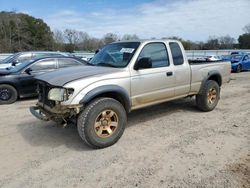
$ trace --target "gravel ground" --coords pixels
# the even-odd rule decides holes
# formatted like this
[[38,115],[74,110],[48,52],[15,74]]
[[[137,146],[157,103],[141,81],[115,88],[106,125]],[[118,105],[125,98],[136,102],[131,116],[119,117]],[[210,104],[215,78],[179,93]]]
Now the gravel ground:
[[201,112],[196,109],[194,99],[190,98],[175,101],[132,112],[128,118],[128,125],[120,141],[111,147],[99,150],[92,150],[85,146],[78,135],[76,127],[63,128],[51,122],[42,122],[34,118],[29,112],[28,107],[35,104],[36,100],[23,100],[11,105],[0,106],[1,129],[0,136],[0,154],[1,158],[0,169],[0,187],[16,187],[20,188],[41,187],[147,187],[229,187],[235,188],[240,187],[250,187],[250,72],[245,72],[238,74],[232,74],[232,79],[230,83],[223,86],[221,93],[221,99],[216,109],[208,113]]

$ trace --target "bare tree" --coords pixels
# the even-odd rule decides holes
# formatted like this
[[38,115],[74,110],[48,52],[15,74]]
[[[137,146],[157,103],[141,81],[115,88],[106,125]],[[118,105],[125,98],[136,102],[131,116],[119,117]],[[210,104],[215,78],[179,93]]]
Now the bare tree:
[[80,31],[78,34],[79,36],[79,41],[78,46],[79,50],[85,50],[85,52],[88,48],[88,44],[90,39],[90,35],[89,37],[88,33]]
[[246,25],[243,29],[244,32],[249,33],[250,33],[250,23]]
[[133,35],[129,34],[124,34],[122,38],[122,40],[137,40],[140,38],[135,34],[131,34]]
[[218,37],[214,36],[210,36],[208,40],[207,41],[204,46],[205,50],[215,50],[220,49],[220,45]]
[[108,44],[114,42],[118,40],[118,36],[116,34],[112,33],[108,33],[104,35],[103,40],[104,44]]
[[59,30],[54,30],[53,33],[53,38],[56,43],[64,43],[64,39],[63,32]]
[[54,30],[53,33],[53,37],[54,41],[53,48],[55,50],[64,51],[64,41],[65,43],[63,32],[59,30]]
[[79,41],[79,32],[75,30],[70,29],[66,29],[65,31],[64,29],[64,34],[65,38],[69,44],[73,44],[76,45]]
[[223,36],[219,38],[220,48],[223,49],[231,49],[233,48],[235,43],[236,43],[236,39],[235,39],[232,37],[228,35],[224,36]]

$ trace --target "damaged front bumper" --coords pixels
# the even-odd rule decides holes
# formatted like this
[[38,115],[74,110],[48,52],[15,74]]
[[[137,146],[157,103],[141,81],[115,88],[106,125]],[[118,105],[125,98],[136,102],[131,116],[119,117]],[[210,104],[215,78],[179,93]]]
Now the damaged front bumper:
[[71,105],[65,106],[58,104],[56,105],[52,108],[48,106],[38,102],[36,106],[34,106],[30,107],[30,111],[32,115],[39,119],[43,121],[47,121],[52,120],[57,122],[62,120],[66,121],[66,119],[70,119],[71,118],[76,117],[77,114],[79,114],[83,105]]
[[31,108],[30,106],[30,111],[32,115],[41,120],[45,121],[49,121],[49,118],[43,113],[42,112],[38,106],[32,106]]

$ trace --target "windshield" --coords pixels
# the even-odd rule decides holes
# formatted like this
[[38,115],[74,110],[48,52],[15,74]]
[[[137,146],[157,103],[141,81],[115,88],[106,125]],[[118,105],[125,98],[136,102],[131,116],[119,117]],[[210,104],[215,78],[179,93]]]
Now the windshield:
[[2,64],[11,63],[13,59],[15,59],[18,54],[14,54],[12,55],[11,55],[4,59],[0,62]]
[[136,50],[140,44],[139,42],[122,42],[120,43],[114,43],[106,45],[103,49],[102,49],[90,60],[89,64],[98,66],[102,66],[121,67],[126,67],[133,56]]
[[234,57],[233,55],[231,59],[235,61],[239,61],[244,57],[241,55],[234,55]]
[[26,61],[22,63],[15,65],[17,66],[12,66],[5,68],[11,72],[18,72],[25,68],[30,64],[32,64],[30,63],[34,61],[30,60],[28,61]]

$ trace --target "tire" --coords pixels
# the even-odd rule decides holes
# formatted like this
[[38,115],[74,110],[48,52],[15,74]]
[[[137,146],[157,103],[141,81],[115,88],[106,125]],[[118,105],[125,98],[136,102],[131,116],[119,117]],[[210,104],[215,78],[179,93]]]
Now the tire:
[[196,95],[196,104],[199,110],[206,112],[212,111],[217,105],[220,97],[220,88],[217,82],[216,82],[212,80],[208,80],[204,85],[200,94]]
[[240,73],[242,70],[242,66],[240,65],[238,65],[236,69],[236,73]]
[[10,104],[14,103],[17,100],[18,96],[17,91],[13,86],[5,84],[1,84],[3,85],[0,85],[0,104]]
[[79,114],[77,122],[77,126],[78,132],[80,136],[87,145],[95,149],[108,147],[114,144],[119,140],[123,133],[127,122],[127,115],[125,110],[121,103],[111,98],[99,98],[94,100],[88,104],[84,110]]

